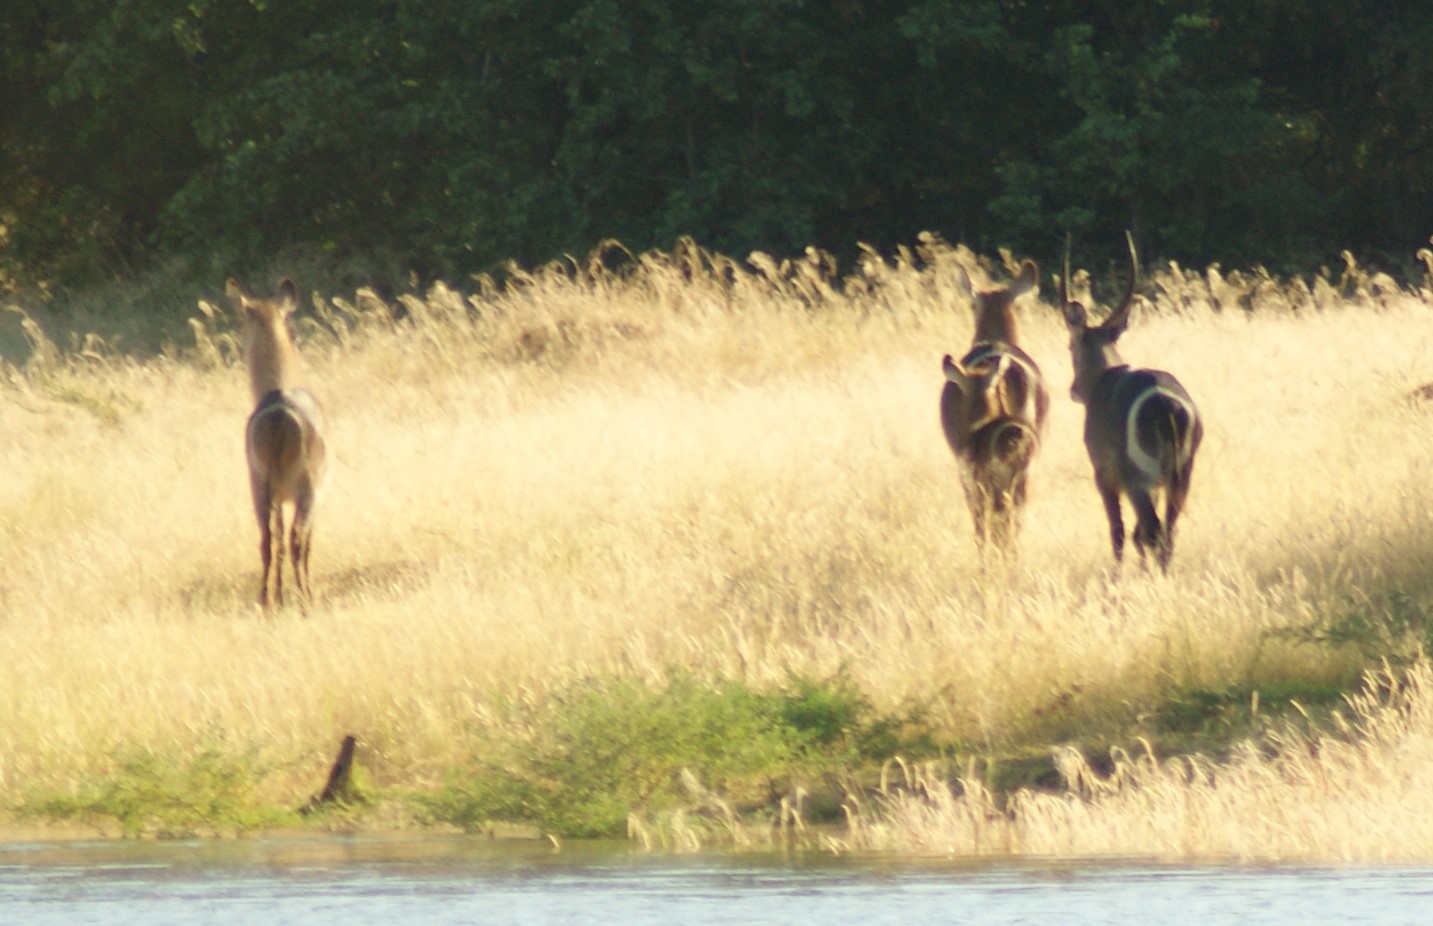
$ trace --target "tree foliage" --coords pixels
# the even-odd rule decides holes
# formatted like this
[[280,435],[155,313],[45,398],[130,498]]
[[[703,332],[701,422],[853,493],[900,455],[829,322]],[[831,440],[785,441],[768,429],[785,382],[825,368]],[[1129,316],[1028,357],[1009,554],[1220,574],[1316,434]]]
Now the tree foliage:
[[1052,255],[1069,231],[1094,249],[1133,227],[1148,256],[1306,268],[1344,249],[1406,261],[1433,228],[1433,20],[1412,0],[1081,0],[550,0],[7,0],[0,15],[0,268],[13,280],[77,281],[133,272],[164,253],[240,266],[300,247],[346,256],[382,255],[424,275],[461,275],[512,258],[532,263],[616,237],[633,247],[664,246],[686,234],[717,250],[795,252],[809,244],[848,253],[858,241],[891,246],[928,229],[977,246]]

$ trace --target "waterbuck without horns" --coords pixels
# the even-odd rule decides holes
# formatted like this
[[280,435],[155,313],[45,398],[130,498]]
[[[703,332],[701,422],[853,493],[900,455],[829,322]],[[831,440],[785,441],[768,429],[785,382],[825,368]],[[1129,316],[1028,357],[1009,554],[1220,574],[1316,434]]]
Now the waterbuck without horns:
[[972,295],[976,323],[972,346],[958,362],[947,354],[942,361],[946,380],[939,402],[944,434],[959,464],[978,546],[983,550],[988,543],[1003,553],[1012,552],[1019,528],[1019,511],[1026,498],[1028,467],[1041,437],[1050,400],[1039,369],[1033,359],[1018,346],[1013,308],[1016,299],[1038,289],[1038,268],[1034,262],[1026,259],[1018,276],[1008,284],[991,289],[976,289],[962,267],[959,272]]
[[299,305],[295,283],[285,278],[275,299],[255,299],[236,279],[227,280],[226,293],[243,321],[243,342],[255,406],[246,427],[246,451],[254,509],[260,527],[263,574],[259,602],[266,610],[270,604],[270,573],[273,566],[273,602],[283,605],[284,505],[292,504],[293,516],[288,542],[295,580],[305,611],[310,598],[309,571],[314,511],[325,470],[324,414],[313,394],[297,385],[301,372],[299,357],[288,331],[288,317]]
[[[1119,356],[1115,344],[1127,326],[1134,299],[1137,265],[1133,237],[1127,235],[1129,254],[1129,284],[1122,301],[1099,326],[1088,326],[1085,306],[1069,299],[1069,242],[1060,283],[1061,306],[1069,332],[1074,374],[1072,398],[1086,408],[1084,439],[1093,467],[1096,485],[1106,509],[1115,561],[1122,561],[1124,534],[1120,494],[1128,495],[1139,520],[1132,537],[1143,561],[1146,550],[1151,548],[1162,571],[1167,572],[1173,549],[1175,526],[1189,491],[1195,457],[1204,429],[1193,399],[1175,377],[1161,370],[1131,369]],[[1162,524],[1156,511],[1155,494],[1162,491],[1165,497],[1165,516]]]

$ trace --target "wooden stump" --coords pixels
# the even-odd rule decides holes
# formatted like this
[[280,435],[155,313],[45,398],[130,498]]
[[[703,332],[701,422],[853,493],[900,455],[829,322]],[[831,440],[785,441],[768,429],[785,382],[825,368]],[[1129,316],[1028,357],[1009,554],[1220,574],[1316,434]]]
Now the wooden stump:
[[353,797],[349,792],[350,777],[356,746],[356,738],[349,734],[342,741],[339,753],[331,769],[326,785],[320,793],[310,798],[308,802],[298,809],[298,814],[306,816],[327,805],[335,803],[345,803]]

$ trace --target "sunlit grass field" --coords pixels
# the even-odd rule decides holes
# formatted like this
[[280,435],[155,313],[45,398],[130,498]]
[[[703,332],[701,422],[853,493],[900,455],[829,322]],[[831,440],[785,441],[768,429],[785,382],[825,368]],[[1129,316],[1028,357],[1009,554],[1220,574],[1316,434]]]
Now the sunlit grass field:
[[[1055,398],[1015,563],[982,563],[937,413],[942,353],[962,351],[972,337],[969,298],[954,282],[957,261],[981,279],[1004,279],[1002,263],[929,241],[919,251],[834,274],[825,259],[739,264],[695,249],[583,262],[517,274],[508,286],[439,287],[387,307],[367,294],[313,294],[294,324],[312,387],[328,407],[334,463],[316,521],[312,613],[258,611],[259,558],[242,445],[249,395],[221,282],[194,295],[193,322],[161,356],[137,356],[33,328],[30,360],[5,370],[0,416],[0,801],[12,810],[95,787],[144,755],[176,767],[210,754],[242,758],[258,802],[294,807],[319,787],[341,736],[358,735],[369,789],[436,790],[516,717],[597,678],[660,686],[675,676],[773,691],[798,679],[842,679],[880,716],[914,718],[954,773],[964,758],[1110,743],[1198,693],[1229,693],[1257,727],[1260,694],[1352,690],[1381,658],[1415,657],[1432,595],[1433,406],[1415,390],[1433,378],[1433,298],[1351,268],[1310,285],[1164,267],[1147,279],[1122,349],[1128,362],[1174,371],[1199,403],[1207,428],[1168,578],[1142,570],[1133,550],[1117,575],[1080,435],[1083,410],[1067,399],[1071,363],[1051,277],[1018,308],[1023,344],[1044,368]],[[1173,849],[1076,791],[1065,800],[1084,814],[1070,826],[1109,838],[998,841],[1003,851],[1247,855],[1244,845],[1190,837]],[[859,807],[859,824],[830,845],[966,853],[991,843],[928,837],[933,824],[901,801],[873,793]],[[1396,789],[1432,793],[1433,760],[1382,783],[1367,812],[1408,857],[1433,858],[1433,832],[1408,834]],[[1376,764],[1433,752],[1432,695],[1424,684],[1400,736],[1364,737]],[[1197,810],[1169,783],[1140,814],[1206,813],[1200,832],[1238,826],[1245,810],[1213,801]],[[1264,855],[1340,857],[1321,843],[1292,838]],[[1255,804],[1305,800],[1293,786],[1272,789]]]

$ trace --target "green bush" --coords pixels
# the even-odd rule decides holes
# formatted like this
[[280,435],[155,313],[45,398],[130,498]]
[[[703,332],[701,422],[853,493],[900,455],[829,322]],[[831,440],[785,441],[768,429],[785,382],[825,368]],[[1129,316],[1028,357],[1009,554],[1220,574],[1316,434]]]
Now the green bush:
[[493,821],[533,823],[554,834],[572,837],[621,835],[632,813],[658,814],[679,809],[714,810],[721,805],[746,811],[769,805],[803,779],[841,771],[899,745],[899,723],[876,717],[870,703],[840,677],[826,681],[794,679],[782,690],[763,693],[736,681],[704,682],[682,674],[657,687],[629,679],[589,679],[531,706],[515,709],[500,732],[487,734],[477,743],[472,764],[437,794],[423,799],[433,820],[477,829]]
[[18,809],[20,815],[59,820],[72,820],[104,827],[113,822],[126,837],[146,835],[170,838],[217,835],[252,830],[290,820],[289,815],[264,804],[256,792],[263,773],[252,757],[228,755],[213,746],[182,762],[147,749],[135,749],[120,758],[112,775],[82,783],[68,794],[32,794]]

